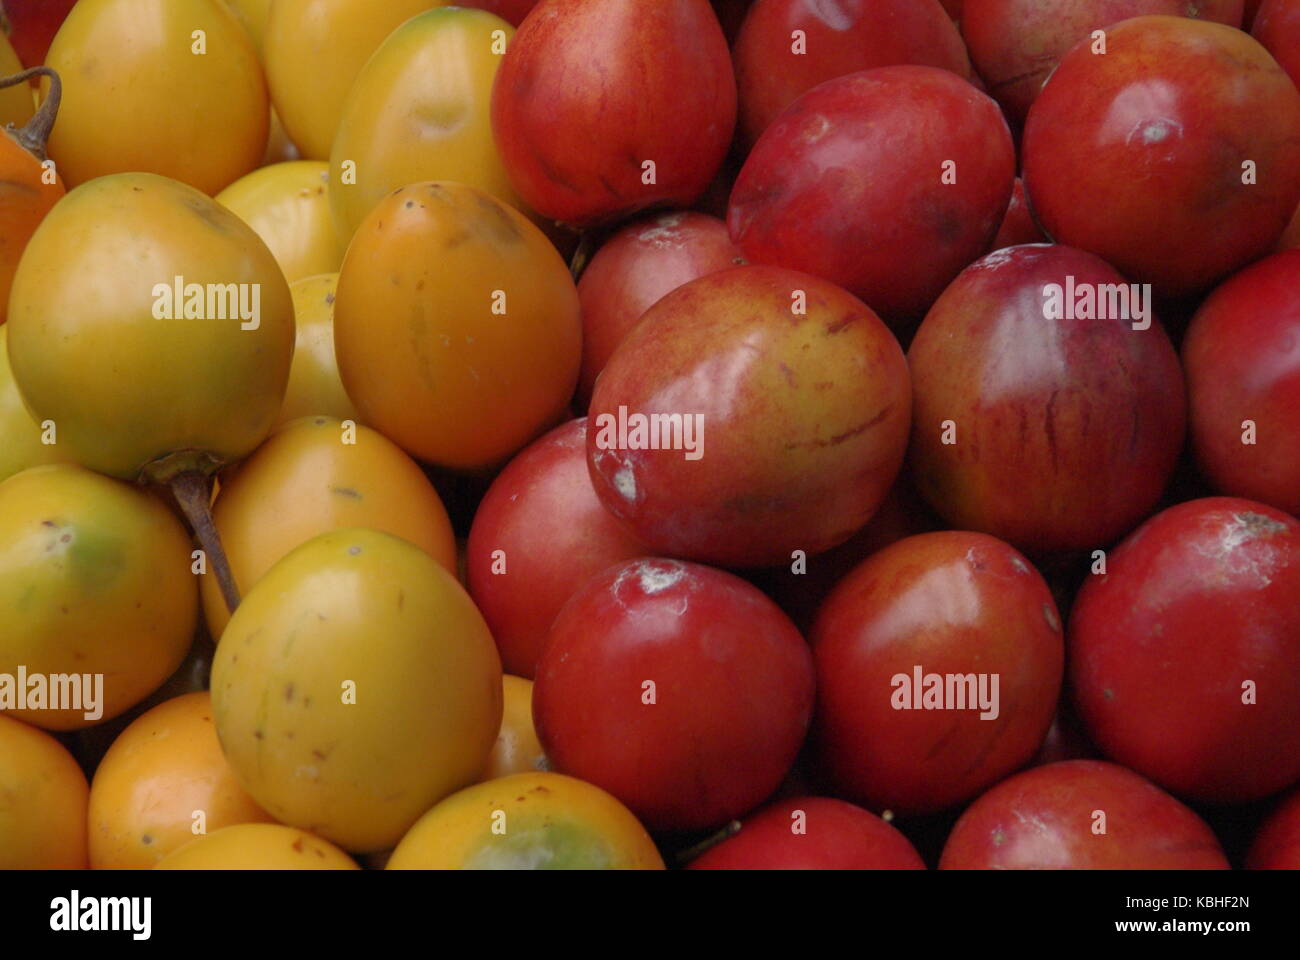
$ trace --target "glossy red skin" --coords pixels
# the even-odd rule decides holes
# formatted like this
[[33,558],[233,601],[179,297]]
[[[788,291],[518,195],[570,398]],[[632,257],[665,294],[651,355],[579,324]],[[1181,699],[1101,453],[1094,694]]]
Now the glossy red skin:
[[735,266],[744,261],[739,247],[732,243],[724,221],[700,213],[679,211],[653,215],[623,227],[602,245],[581,275],[578,286],[583,326],[583,359],[578,390],[580,404],[589,401],[596,378],[616,348],[649,307],[672,290],[696,278]]
[[[1289,250],[1267,258],[1238,273],[1212,293],[1194,315],[1182,347],[1190,400],[1191,432],[1198,463],[1218,491],[1263,502],[1295,515],[1300,514],[1300,250]],[[1243,422],[1248,419],[1256,423],[1256,444],[1242,444]]]
[[968,0],[960,27],[975,66],[988,85],[989,93],[1002,104],[1016,124],[1022,124],[1042,85],[1062,56],[1079,41],[1091,38],[1092,32],[1140,15],[1163,15],[1197,17],[1239,27],[1242,19],[1242,0]]
[[1250,32],[1252,36],[1262,44],[1286,71],[1292,80],[1300,84],[1300,16],[1300,4],[1294,0],[1267,0],[1259,9]]
[[[1137,774],[1113,764],[1086,759],[1039,766],[1003,781],[972,804],[955,824],[940,858],[939,869],[1187,869],[1229,869],[1229,865],[1213,832],[1193,811]],[[1104,811],[1106,834],[1093,834],[1094,811]]]
[[900,476],[868,523],[848,540],[836,547],[805,559],[800,573],[796,573],[794,561],[768,569],[755,571],[748,577],[786,612],[801,630],[810,629],[820,607],[837,584],[868,557],[891,544],[907,537],[940,529],[942,522],[920,498],[907,478]]
[[1034,220],[1027,201],[1022,180],[1017,177],[1007,211],[997,234],[989,248],[990,252],[1017,245],[1047,242],[1047,238]]
[[461,5],[486,10],[506,20],[517,28],[524,19],[538,3],[538,0],[465,0]]
[[[751,146],[765,129],[802,94],[826,80],[869,69],[900,64],[920,64],[949,70],[964,78],[970,77],[970,62],[958,30],[937,0],[840,0],[831,4],[815,0],[758,0],[751,7],[733,49],[739,96],[739,126],[743,143]],[[800,29],[806,37],[806,53],[794,53],[792,35]]]
[[[705,190],[729,148],[735,123],[737,91],[725,39],[708,0],[541,0],[511,41],[494,81],[491,124],[508,175],[521,198],[541,215],[578,227],[616,220],[655,205],[690,206]],[[643,162],[656,163],[656,184],[643,184]]]
[[[1009,130],[995,102],[953,73],[932,67],[891,66],[830,80],[799,97],[761,136],[735,182],[728,219],[731,232],[751,262],[776,264],[822,276],[848,289],[892,323],[920,316],[958,272],[989,246],[1008,207],[1014,180],[1014,151]],[[957,184],[941,184],[944,162],[956,162]]]
[[11,30],[8,39],[23,66],[28,68],[43,64],[51,42],[77,0],[8,0],[0,5],[0,11],[8,20]]
[[[795,627],[768,598],[738,577],[707,567],[667,560],[638,560],[607,570],[582,586],[558,615],[538,668],[533,698],[534,723],[552,767],[598,785],[623,801],[653,833],[714,828],[755,808],[777,788],[794,761],[809,723],[814,693],[812,655]],[[656,684],[656,703],[643,704],[643,682]]]
[[1246,858],[1246,869],[1265,870],[1300,870],[1300,787],[1285,797],[1260,826]]
[[[1033,759],[1052,721],[1061,684],[1064,654],[1060,617],[1045,581],[1016,550],[996,539],[977,533],[946,531],[906,538],[873,555],[841,582],[822,607],[811,633],[819,683],[813,742],[820,769],[841,796],[868,807],[907,815],[935,813],[965,802]],[[894,709],[891,678],[900,673],[910,677],[916,664],[926,673],[995,673],[999,675],[999,716],[982,720],[979,710]]]
[[[555,616],[574,591],[590,577],[621,561],[645,555],[645,549],[601,505],[594,492],[586,466],[586,418],[569,422],[551,431],[518,454],[493,482],[474,515],[466,552],[466,571],[469,591],[490,627],[507,673],[531,679]],[[506,574],[493,574],[494,551],[505,551]]]
[[[745,819],[740,832],[706,851],[687,866],[692,870],[925,870],[925,865],[917,851],[901,832],[879,817],[847,802],[825,797],[800,796],[775,803]],[[804,833],[793,833],[795,811],[803,811]]]
[[[772,267],[745,266],[704,276],[675,290],[654,305],[614,353],[596,385],[589,413],[588,458],[593,483],[602,503],[657,553],[734,567],[788,564],[796,548],[811,556],[845,541],[871,518],[896,477],[905,452],[911,404],[907,365],[896,340],[871,309],[842,290],[814,277]],[[631,413],[703,415],[705,441],[702,458],[689,462],[681,450],[600,450],[601,415],[616,418],[620,405]],[[792,291],[806,293],[806,315],[792,315]]]
[[[1034,555],[1103,547],[1130,530],[1153,510],[1174,468],[1182,446],[1186,415],[1182,372],[1175,352],[1158,320],[1139,332],[1126,320],[1046,320],[1043,315],[1043,287],[1074,275],[1076,284],[1122,284],[1126,280],[1100,259],[1074,248],[1034,244],[994,252],[971,266],[949,287],[924,320],[908,352],[914,383],[914,414],[910,465],[920,493],[952,526],[991,533]],[[943,444],[943,422],[956,423],[956,444]]]
[[[1181,503],[1154,516],[1107,557],[1107,574],[1090,576],[1078,594],[1070,621],[1070,681],[1079,712],[1091,739],[1107,757],[1139,772],[1179,796],[1215,803],[1246,802],[1264,797],[1300,780],[1300,520],[1262,504],[1235,498],[1206,498]],[[1257,684],[1257,704],[1242,704],[1244,680]]]
[[[1061,61],[1029,113],[1022,142],[1023,177],[1037,220],[1053,240],[1097,253],[1133,281],[1151,282],[1160,295],[1183,296],[1207,289],[1228,274],[1272,250],[1300,200],[1300,92],[1262,46],[1241,31],[1219,24],[1176,17],[1139,17],[1109,29],[1105,56],[1092,54],[1089,43],[1076,46]],[[1256,184],[1242,184],[1244,161],[1256,163]]]

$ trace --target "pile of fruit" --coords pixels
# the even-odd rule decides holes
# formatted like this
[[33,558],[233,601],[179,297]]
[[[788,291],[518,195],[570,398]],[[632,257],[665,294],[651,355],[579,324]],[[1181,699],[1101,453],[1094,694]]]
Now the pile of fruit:
[[1300,868],[1300,248],[1300,0],[485,0],[3,0],[0,49],[0,372],[0,868]]

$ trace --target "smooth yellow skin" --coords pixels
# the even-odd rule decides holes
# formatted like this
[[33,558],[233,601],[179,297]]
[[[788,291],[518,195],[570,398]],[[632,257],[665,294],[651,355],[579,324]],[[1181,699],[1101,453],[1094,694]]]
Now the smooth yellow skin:
[[[294,340],[293,307],[287,283],[267,246],[236,215],[185,184],[150,174],[123,174],[94,181],[72,191],[51,210],[30,241],[14,279],[9,312],[9,354],[13,375],[33,415],[56,422],[59,442],[77,462],[108,475],[134,480],[150,462],[179,451],[203,451],[220,464],[243,458],[264,439],[278,416],[289,372]],[[260,291],[260,327],[244,330],[239,316],[228,319],[155,319],[155,284],[172,285],[176,276],[195,284],[257,284]]]
[[[483,10],[454,7],[429,11],[406,22],[389,36],[362,69],[346,101],[331,154],[330,201],[340,236],[349,238],[380,199],[403,185],[430,180],[459,181],[479,188],[521,211],[525,208],[509,181],[495,144],[490,119],[491,87],[506,44],[515,31],[506,21]],[[343,183],[343,162],[355,163],[355,183]]]
[[[335,346],[343,384],[364,419],[419,459],[453,469],[476,470],[497,465],[565,415],[577,378],[581,348],[581,326],[576,290],[567,266],[543,233],[523,215],[476,188],[452,182],[412,183],[382,200],[358,230],[343,260],[335,306]],[[505,314],[493,312],[497,290],[504,294]]]
[[486,623],[456,579],[418,547],[383,532],[354,529],[326,533],[297,548],[273,567],[245,596],[218,645],[210,682],[218,734],[228,760],[248,792],[279,821],[303,827],[353,852],[364,853],[390,848],[431,805],[477,778],[493,745],[502,717],[500,660]]
[[[223,482],[212,513],[240,592],[249,592],[274,564],[296,547],[326,531],[358,527],[384,531],[412,542],[454,575],[457,555],[453,528],[438,494],[419,466],[396,446],[374,430],[357,425],[354,443],[345,443],[344,425],[334,418],[312,417],[293,422],[277,432]],[[230,618],[211,567],[200,579],[204,611],[211,635],[220,638]]]
[[335,353],[333,323],[338,273],[328,273],[301,279],[290,286],[296,320],[296,345],[289,380],[277,425],[282,425],[304,416],[323,415],[345,420],[359,421],[359,414],[342,385]]
[[[31,87],[26,83],[0,89],[0,130],[10,123],[19,128],[26,124],[35,112],[35,101]],[[6,77],[20,72],[23,67],[6,36],[0,31],[0,77]]]
[[215,199],[237,215],[259,235],[271,251],[289,283],[319,274],[336,272],[341,264],[344,249],[335,232],[329,208],[327,164],[316,161],[296,161],[265,166],[246,175],[218,194]]
[[260,57],[262,53],[272,0],[222,0],[223,5],[231,12],[249,34]]
[[31,468],[0,483],[0,673],[15,674],[20,664],[31,674],[103,673],[102,718],[86,719],[82,710],[12,710],[21,719],[50,730],[80,729],[119,715],[160,687],[184,659],[196,627],[198,602],[189,535],[163,503],[137,488],[68,464]]
[[400,841],[385,869],[664,869],[663,861],[648,833],[630,811],[611,795],[587,782],[554,773],[538,772],[519,774],[482,783],[454,794],[426,813]]
[[349,89],[368,59],[393,30],[414,15],[434,7],[449,5],[448,0],[276,0],[269,15],[263,51],[271,97],[290,137],[305,158],[327,161]]
[[229,826],[196,839],[160,860],[154,869],[167,870],[354,870],[361,869],[352,858],[332,844],[302,830],[277,824],[243,824]]
[[547,769],[545,755],[535,730],[532,715],[532,680],[506,674],[503,678],[504,709],[502,725],[484,773],[480,779],[485,781],[520,773],[535,772]]
[[[207,0],[79,0],[55,36],[46,60],[62,79],[63,98],[47,151],[70,188],[106,174],[144,170],[177,179],[211,195],[256,167],[268,142],[269,98],[253,40],[223,4]],[[205,31],[206,54],[195,54],[194,31]]]
[[[65,462],[67,458],[58,443],[46,444],[42,442],[42,429],[26,408],[14,382],[8,360],[7,325],[0,325],[0,481],[31,467],[52,463]],[[57,441],[57,432],[53,435]]]
[[[221,751],[214,728],[209,694],[205,690],[167,700],[137,718],[117,737],[95,770],[89,801],[89,852],[92,869],[147,869],[200,834],[243,823],[272,822],[272,818],[239,785]],[[196,810],[204,813],[201,820],[195,817]]]
[[88,789],[85,777],[73,756],[54,737],[0,712],[0,870],[55,869],[84,869],[87,865],[86,817]]

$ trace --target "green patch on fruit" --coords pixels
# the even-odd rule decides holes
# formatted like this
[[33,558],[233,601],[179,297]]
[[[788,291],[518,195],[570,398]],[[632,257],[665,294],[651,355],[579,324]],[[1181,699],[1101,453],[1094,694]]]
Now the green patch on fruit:
[[520,829],[513,826],[505,835],[489,835],[480,847],[466,858],[464,869],[521,870],[558,870],[609,869],[611,865],[609,848],[602,838],[574,823],[545,820],[539,824]]

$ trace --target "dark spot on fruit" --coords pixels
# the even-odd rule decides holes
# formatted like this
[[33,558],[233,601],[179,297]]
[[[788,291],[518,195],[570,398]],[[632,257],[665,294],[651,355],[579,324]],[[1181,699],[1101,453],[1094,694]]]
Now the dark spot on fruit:
[[64,533],[60,538],[60,542],[65,543],[70,543],[72,538],[70,533]]
[[141,842],[146,845],[152,844],[153,840],[152,836],[148,834],[143,834],[141,837]]
[[325,856],[324,852],[319,848],[313,848],[316,855],[320,858],[324,858]]
[[404,205],[408,210],[414,206],[414,201],[408,200]]
[[294,690],[294,683],[288,683],[285,687],[284,695],[287,702],[292,701]]
[[335,301],[335,293],[328,293],[325,297],[325,303],[328,305],[332,305]]
[[323,761],[327,759],[327,755],[318,749],[313,749],[312,753],[313,757],[319,760]]
[[253,736],[254,734],[255,739],[262,740],[264,737],[263,731],[259,730],[255,730]]
[[49,527],[54,527],[57,525],[53,521],[49,520],[42,521],[42,526]]
[[335,494],[357,500],[362,500],[363,498],[361,493],[355,489],[344,487],[332,487],[331,492]]
[[303,840],[301,836],[298,836],[292,846],[293,850],[300,853],[303,852]]

